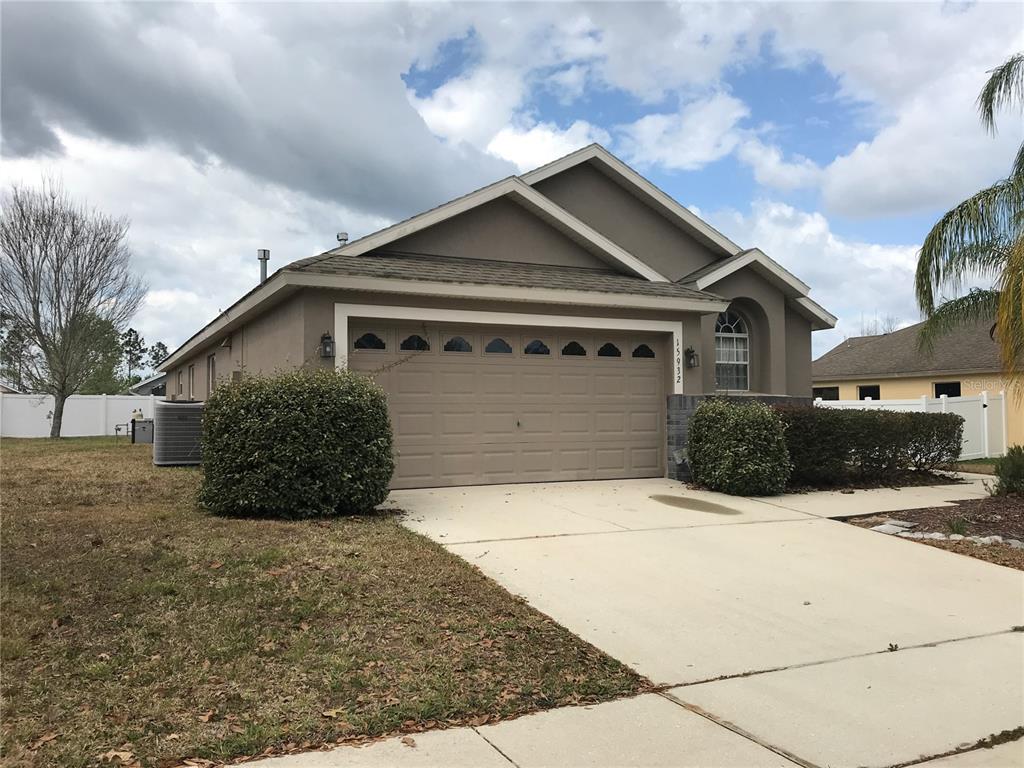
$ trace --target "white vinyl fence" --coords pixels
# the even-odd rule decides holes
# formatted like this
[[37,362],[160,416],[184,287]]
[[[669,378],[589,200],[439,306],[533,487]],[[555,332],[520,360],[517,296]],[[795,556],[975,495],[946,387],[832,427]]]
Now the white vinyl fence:
[[[61,434],[65,437],[93,436],[126,434],[126,425],[130,424],[132,410],[141,409],[146,418],[153,417],[157,396],[109,395],[73,395],[66,400]],[[48,395],[0,394],[0,437],[49,437],[54,404],[54,398]]]
[[815,399],[815,406],[846,409],[852,408],[906,411],[956,413],[964,418],[963,442],[961,459],[989,458],[1005,454],[1007,447],[1007,428],[1006,395],[1003,391],[993,395],[983,392],[975,396],[929,398],[925,396],[916,399],[896,400],[856,400],[834,401]]

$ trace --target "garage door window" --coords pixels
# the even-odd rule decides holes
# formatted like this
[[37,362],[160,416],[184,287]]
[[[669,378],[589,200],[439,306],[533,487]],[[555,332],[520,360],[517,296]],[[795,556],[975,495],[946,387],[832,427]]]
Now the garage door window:
[[562,348],[562,356],[586,356],[587,354],[586,350],[578,341],[571,341]]
[[550,355],[550,348],[542,341],[538,339],[534,339],[524,346],[524,353],[528,355]]
[[502,338],[494,338],[485,345],[485,353],[494,354],[511,354],[513,350],[510,344],[509,344]]
[[358,350],[386,350],[386,342],[374,333],[366,333],[355,339],[354,348]]
[[468,353],[472,352],[473,350],[471,343],[461,336],[455,336],[446,341],[443,348],[445,352]]
[[655,353],[647,344],[640,344],[633,350],[632,355],[633,358],[655,358]]
[[409,336],[400,343],[400,350],[405,351],[429,351],[430,347],[429,342],[421,336],[416,334],[414,334]]
[[597,356],[600,357],[621,357],[621,352],[617,346],[609,342],[604,344],[598,349]]

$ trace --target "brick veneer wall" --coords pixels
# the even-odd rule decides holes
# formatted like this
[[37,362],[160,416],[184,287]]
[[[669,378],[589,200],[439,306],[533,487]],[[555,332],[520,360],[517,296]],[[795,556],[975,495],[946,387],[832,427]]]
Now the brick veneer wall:
[[[680,395],[674,394],[668,396],[667,413],[667,475],[670,479],[689,481],[691,477],[688,463],[682,458],[687,447],[689,422],[699,405],[708,397],[717,397],[707,395]],[[813,405],[813,398],[782,396],[760,395],[732,395],[719,397],[726,397],[730,400],[740,402],[758,401],[771,405]]]

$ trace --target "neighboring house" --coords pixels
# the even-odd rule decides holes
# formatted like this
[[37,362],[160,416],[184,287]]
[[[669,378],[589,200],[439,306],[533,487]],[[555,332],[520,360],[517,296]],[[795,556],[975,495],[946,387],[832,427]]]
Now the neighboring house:
[[849,338],[813,362],[814,396],[829,400],[886,399],[907,399],[945,395],[952,397],[977,395],[984,390],[993,394],[1006,390],[1008,444],[1024,444],[1024,402],[1015,396],[1002,372],[998,347],[991,335],[992,322],[984,322],[956,330],[936,340],[931,354],[918,349],[918,335],[921,323],[887,334]]
[[20,390],[17,389],[3,381],[0,381],[0,394],[21,394]]
[[160,372],[152,376],[137,383],[128,390],[129,394],[148,396],[148,395],[163,396],[166,394],[166,385],[167,373]]
[[522,176],[510,177],[380,231],[280,269],[193,336],[164,362],[170,399],[201,399],[224,378],[305,366],[338,366],[372,373],[388,393],[398,455],[394,487],[406,487],[550,480],[662,476],[666,470],[667,396],[728,392],[810,397],[811,331],[834,326],[835,318],[808,297],[809,287],[759,250],[739,247],[598,145],[592,145]]

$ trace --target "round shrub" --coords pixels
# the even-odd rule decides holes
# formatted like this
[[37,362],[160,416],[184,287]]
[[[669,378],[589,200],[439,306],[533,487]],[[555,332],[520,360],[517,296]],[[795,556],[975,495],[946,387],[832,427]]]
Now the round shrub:
[[385,500],[393,471],[392,434],[384,391],[367,377],[354,373],[319,370],[290,372],[272,376],[245,376],[239,381],[217,387],[204,405],[202,444],[204,475],[199,501],[214,514],[289,518],[296,519],[327,515],[364,513]]
[[781,418],[771,407],[759,402],[735,403],[713,398],[701,404],[690,421],[687,454],[694,480],[709,489],[735,495],[759,496],[781,494],[785,488],[791,469],[784,436],[784,428]]
[[993,493],[999,495],[1015,494],[1024,495],[1024,446],[1017,445],[1009,448],[1005,456],[998,458],[995,462],[996,483]]

